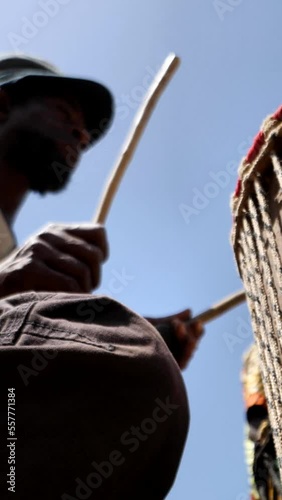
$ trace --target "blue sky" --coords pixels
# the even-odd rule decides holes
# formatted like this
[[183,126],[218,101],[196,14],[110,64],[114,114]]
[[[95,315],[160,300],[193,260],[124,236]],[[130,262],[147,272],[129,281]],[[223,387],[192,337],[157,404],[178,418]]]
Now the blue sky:
[[[172,51],[181,57],[182,65],[160,101],[116,198],[107,223],[111,255],[105,266],[100,291],[108,293],[143,315],[166,315],[190,307],[197,313],[241,286],[229,241],[231,225],[230,196],[235,186],[237,166],[265,116],[275,110],[282,102],[280,61],[282,40],[281,22],[282,6],[280,0],[225,0],[221,1],[203,0],[107,0],[103,2],[66,0],[15,0],[3,8],[0,23],[0,48],[5,52],[18,50],[49,60],[68,73],[100,80],[111,88],[117,102],[116,119],[107,137],[85,155],[71,185],[62,196],[29,197],[17,220],[15,229],[20,242],[49,221],[72,222],[89,221],[93,215],[106,179],[118,154],[142,95],[167,54]],[[207,325],[205,337],[184,376],[192,413],[190,433],[175,485],[167,498],[171,500],[248,500],[248,491],[242,443],[244,418],[240,381],[241,355],[252,340],[247,309],[244,305]],[[112,278],[123,271],[128,276],[117,293],[111,290]]]

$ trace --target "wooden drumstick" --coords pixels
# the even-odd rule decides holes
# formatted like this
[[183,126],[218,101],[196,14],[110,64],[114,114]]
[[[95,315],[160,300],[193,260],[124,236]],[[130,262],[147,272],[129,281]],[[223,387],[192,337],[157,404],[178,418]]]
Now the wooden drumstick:
[[[181,59],[174,54],[170,54],[166,59],[150,87],[145,98],[142,106],[135,117],[132,127],[126,140],[121,153],[115,165],[107,183],[95,216],[93,219],[93,223],[104,224],[112,203],[114,196],[117,191],[123,175],[131,160],[155,106],[161,94],[179,66]],[[188,324],[198,321],[205,323],[214,319],[230,309],[241,303],[245,300],[245,291],[240,291],[227,297],[207,310],[190,319]]]
[[188,324],[191,324],[195,322],[199,322],[206,323],[214,319],[238,305],[242,303],[246,300],[246,295],[244,289],[237,292],[224,298],[224,299],[210,307],[209,309],[204,311],[188,321]]
[[[244,289],[239,291],[226,297],[226,298],[210,307],[209,309],[204,311],[186,322],[187,326],[191,325],[196,322],[200,322],[204,324],[218,317],[232,308],[238,305],[246,300],[246,295]],[[177,339],[175,335],[174,328],[172,324],[166,323],[162,324],[156,325],[156,327],[160,332],[162,336],[169,348],[176,358],[180,358],[182,353],[182,349],[181,345]]]
[[136,115],[131,129],[123,147],[120,155],[108,181],[101,200],[96,214],[93,220],[94,223],[104,224],[112,203],[115,194],[121,181],[123,175],[131,160],[154,108],[162,92],[180,64],[180,59],[174,54],[170,54],[166,59],[157,75],[151,85],[147,93],[142,106]]

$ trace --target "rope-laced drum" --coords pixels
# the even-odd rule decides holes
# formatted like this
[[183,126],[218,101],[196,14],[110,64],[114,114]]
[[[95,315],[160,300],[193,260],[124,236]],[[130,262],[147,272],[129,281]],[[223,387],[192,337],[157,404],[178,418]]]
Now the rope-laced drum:
[[238,266],[246,290],[249,309],[251,314],[253,327],[260,360],[260,366],[266,397],[270,422],[274,439],[280,474],[282,478],[282,296],[282,106],[277,112],[266,119],[250,150],[239,167],[239,179],[236,190],[232,200],[232,206],[234,217],[234,224],[232,234],[232,241]]

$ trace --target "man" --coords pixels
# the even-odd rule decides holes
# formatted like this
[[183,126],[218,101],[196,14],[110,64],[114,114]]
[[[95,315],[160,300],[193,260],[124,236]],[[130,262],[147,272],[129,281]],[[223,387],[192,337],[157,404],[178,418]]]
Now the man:
[[[17,213],[27,194],[31,191],[43,194],[62,190],[67,184],[83,152],[97,141],[107,130],[112,116],[112,100],[109,91],[99,83],[65,77],[44,62],[24,57],[11,57],[0,60],[0,175],[1,243],[3,259],[0,264],[0,343],[1,397],[4,404],[1,413],[1,487],[5,493],[20,499],[145,499],[163,500],[173,484],[185,442],[189,417],[186,395],[179,369],[185,367],[202,333],[201,325],[187,327],[188,311],[166,318],[146,320],[112,299],[89,294],[99,285],[102,264],[109,254],[104,227],[90,225],[49,225],[32,237],[20,248],[14,248],[11,229]],[[174,354],[175,360],[153,324],[162,331]]]

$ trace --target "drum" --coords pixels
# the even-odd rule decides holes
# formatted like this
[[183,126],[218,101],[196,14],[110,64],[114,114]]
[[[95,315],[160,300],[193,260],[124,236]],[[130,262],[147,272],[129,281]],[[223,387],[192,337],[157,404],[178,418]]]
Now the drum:
[[274,440],[281,478],[282,476],[282,106],[274,114],[266,118],[251,148],[239,167],[239,178],[236,190],[232,198],[233,226],[231,238],[239,271],[243,281],[252,320],[253,330],[259,354],[260,366],[267,403],[268,412]]

